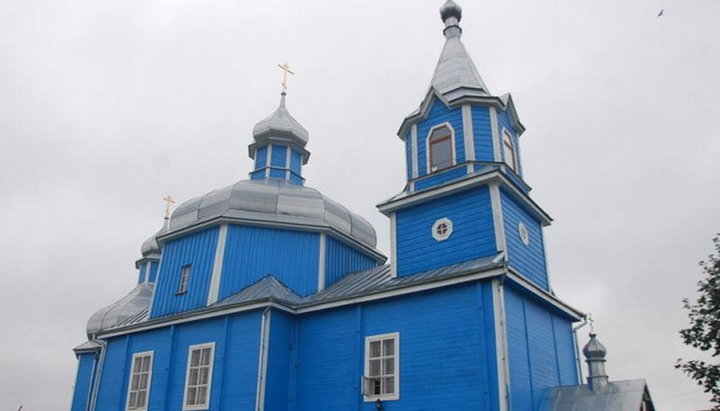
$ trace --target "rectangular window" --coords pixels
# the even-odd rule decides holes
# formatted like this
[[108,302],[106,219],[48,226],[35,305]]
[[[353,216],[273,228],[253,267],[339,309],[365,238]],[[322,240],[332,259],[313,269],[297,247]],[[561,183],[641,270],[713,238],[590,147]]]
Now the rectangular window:
[[191,271],[191,265],[186,265],[181,267],[181,274],[177,292],[176,295],[186,294],[187,290],[188,283]]
[[147,410],[152,369],[153,351],[133,354],[129,383],[127,401],[127,410]]
[[209,408],[214,351],[215,343],[207,343],[209,344],[194,345],[189,347],[185,389],[184,391],[183,410],[196,410]]
[[504,155],[505,161],[508,165],[513,171],[517,171],[516,168],[516,159],[514,146],[511,135],[507,131],[503,131],[503,137]]
[[381,335],[365,337],[365,368],[363,380],[363,392],[365,401],[375,401],[376,399],[387,400],[395,400],[399,399],[399,333],[393,333]]

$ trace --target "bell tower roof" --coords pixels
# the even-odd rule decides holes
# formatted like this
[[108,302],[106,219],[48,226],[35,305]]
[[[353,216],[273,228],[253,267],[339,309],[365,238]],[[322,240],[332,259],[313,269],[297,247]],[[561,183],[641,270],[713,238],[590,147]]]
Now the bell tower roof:
[[453,0],[447,0],[440,10],[441,17],[445,26],[443,33],[447,39],[440,56],[430,86],[449,101],[461,96],[488,96],[489,92],[476,67],[460,39],[462,31],[459,25],[462,15],[462,9]]

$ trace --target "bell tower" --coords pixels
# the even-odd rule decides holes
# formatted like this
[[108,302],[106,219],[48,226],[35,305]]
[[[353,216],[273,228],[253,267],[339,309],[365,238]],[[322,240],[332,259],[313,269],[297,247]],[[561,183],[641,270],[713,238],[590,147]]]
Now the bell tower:
[[497,96],[490,92],[461,40],[462,32],[460,25],[463,9],[452,0],[447,0],[440,10],[445,42],[428,89],[418,109],[405,118],[397,134],[405,145],[407,184],[401,193],[378,205],[379,210],[390,217],[393,270],[396,276],[403,276],[486,257],[506,260],[509,267],[545,290],[549,289],[546,270],[542,227],[550,224],[551,218],[529,197],[530,187],[524,182],[519,140],[525,129],[520,121],[511,94]]

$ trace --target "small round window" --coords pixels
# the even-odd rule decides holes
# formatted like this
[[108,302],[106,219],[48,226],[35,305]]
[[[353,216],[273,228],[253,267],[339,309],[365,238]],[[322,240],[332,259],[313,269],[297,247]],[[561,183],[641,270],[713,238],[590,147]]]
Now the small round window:
[[521,241],[526,245],[528,245],[530,241],[530,235],[528,231],[526,226],[521,222],[518,226],[518,231]]
[[432,227],[432,235],[435,240],[439,241],[443,241],[449,238],[453,231],[453,225],[451,220],[447,218],[443,218],[436,220]]

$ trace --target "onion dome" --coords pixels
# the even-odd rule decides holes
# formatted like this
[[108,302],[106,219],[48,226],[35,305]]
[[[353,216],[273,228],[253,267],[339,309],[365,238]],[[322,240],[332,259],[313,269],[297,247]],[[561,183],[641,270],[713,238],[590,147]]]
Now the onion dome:
[[146,316],[151,302],[154,288],[154,283],[142,283],[137,286],[126,296],[114,303],[99,310],[91,316],[87,324],[87,334],[91,336],[101,331],[120,326],[126,322],[135,320],[138,317]]
[[330,229],[372,249],[376,246],[376,232],[368,221],[310,187],[291,184],[283,180],[265,179],[263,180],[244,180],[187,201],[176,208],[172,215],[168,232],[172,233],[219,219],[256,224],[280,225],[288,227]]
[[606,349],[597,339],[595,333],[591,333],[589,342],[585,346],[583,349],[583,353],[588,360],[594,360],[598,359],[600,360],[604,359],[607,353]]
[[161,248],[156,238],[167,232],[167,219],[166,222],[161,229],[154,234],[142,243],[141,249],[141,253],[144,258],[159,258],[160,256]]
[[284,139],[303,147],[307,144],[309,137],[307,130],[296,120],[290,114],[285,106],[286,92],[281,93],[281,101],[279,107],[270,115],[256,124],[253,129],[253,135],[255,142],[259,143],[269,138]]

